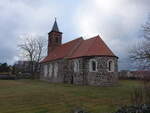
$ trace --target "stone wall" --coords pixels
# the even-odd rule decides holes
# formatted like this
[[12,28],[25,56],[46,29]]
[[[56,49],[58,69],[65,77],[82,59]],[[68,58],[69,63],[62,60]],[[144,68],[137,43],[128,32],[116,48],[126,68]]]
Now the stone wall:
[[[41,74],[41,79],[44,80],[52,82],[63,83],[67,83],[81,85],[87,85],[102,86],[106,86],[116,84],[118,80],[117,73],[118,72],[117,59],[116,57],[84,57],[80,58],[67,60],[67,59],[53,61],[46,64],[42,64],[42,67],[44,67],[44,65],[48,65],[48,69],[50,64],[53,65],[53,69],[54,67],[54,66],[57,62],[58,66],[58,74],[56,78],[54,75],[54,68],[51,75],[53,76],[49,77],[49,73],[47,74],[48,76],[46,77],[43,76],[44,73],[43,72],[44,69],[42,69]],[[89,65],[89,63],[91,59],[94,59],[97,63],[97,72],[90,72]],[[108,72],[108,66],[107,62],[110,60],[112,60],[114,64],[114,72]],[[77,61],[79,62],[79,70],[78,72],[74,72],[74,62]]]
[[[63,77],[64,73],[63,75],[64,71],[64,60],[59,60],[50,62],[42,64],[41,63],[42,67],[40,79],[43,80],[50,81],[48,82],[60,83],[64,82],[64,75]],[[44,65],[47,65],[47,71],[48,69],[47,76],[44,76]],[[58,72],[56,77],[54,74],[54,70],[56,64],[58,67]],[[49,70],[51,64],[52,66],[52,72],[50,77],[50,71]]]
[[118,80],[117,73],[103,73],[103,74],[99,72],[94,72],[92,73],[88,73],[87,78],[88,76],[88,85],[101,86],[109,86],[117,84]]
[[[80,72],[76,73],[74,73],[74,84],[80,84],[89,85],[102,86],[106,86],[116,84],[118,80],[117,71],[118,73],[118,61],[116,57],[85,57],[83,58],[74,59],[77,60],[79,60],[80,66]],[[90,71],[89,67],[89,63],[91,59],[93,59],[97,61],[97,72],[90,72],[89,69]],[[107,63],[110,59],[111,60],[114,62],[114,72],[108,72],[108,67]],[[74,60],[72,60],[72,65],[74,61]]]

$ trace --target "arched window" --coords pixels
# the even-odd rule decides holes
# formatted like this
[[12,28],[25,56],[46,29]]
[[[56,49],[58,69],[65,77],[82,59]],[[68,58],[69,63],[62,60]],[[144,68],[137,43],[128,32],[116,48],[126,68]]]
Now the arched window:
[[110,72],[114,72],[114,62],[111,60],[109,60],[107,64],[108,66],[108,71]]
[[94,61],[92,61],[92,71],[96,71],[96,62]]
[[79,62],[80,61],[76,60],[74,62],[74,72],[79,72]]
[[95,59],[91,59],[93,60],[90,60],[89,65],[89,71],[92,72],[97,72],[97,61]]

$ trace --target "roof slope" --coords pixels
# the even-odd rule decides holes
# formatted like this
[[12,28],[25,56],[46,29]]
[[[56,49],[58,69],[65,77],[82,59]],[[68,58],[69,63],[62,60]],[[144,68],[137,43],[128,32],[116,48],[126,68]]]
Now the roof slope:
[[101,36],[97,36],[83,41],[82,42],[78,48],[70,58],[73,58],[85,56],[115,56],[114,54],[108,47],[100,37]]
[[95,37],[85,40],[84,41],[82,37],[80,38],[78,38],[67,43],[63,44],[62,45],[58,47],[54,50],[46,57],[44,58],[42,62],[46,62],[59,59],[66,58],[76,58],[86,56],[112,56],[117,57],[114,54],[108,47],[100,37],[101,36],[95,36]]
[[59,32],[59,29],[57,24],[56,17],[55,20],[54,24],[52,28],[52,32],[53,31]]
[[83,39],[82,36],[81,38],[77,38],[77,39],[71,41],[61,45],[51,52],[48,56],[44,58],[41,62],[46,62],[59,59],[64,58],[68,56],[73,52],[76,47]]

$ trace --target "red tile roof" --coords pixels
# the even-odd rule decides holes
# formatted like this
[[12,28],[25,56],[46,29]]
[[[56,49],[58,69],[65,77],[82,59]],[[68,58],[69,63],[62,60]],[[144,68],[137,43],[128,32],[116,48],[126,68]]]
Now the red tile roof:
[[113,52],[109,49],[102,39],[98,36],[92,38],[82,41],[82,42],[79,47],[73,54],[70,58],[75,58],[85,56],[115,56]]
[[100,37],[101,36],[97,36],[86,40],[83,40],[83,38],[78,38],[67,43],[63,44],[62,45],[58,47],[54,50],[46,57],[42,60],[42,63],[54,60],[65,58],[74,58],[86,56],[112,56],[116,57],[112,51],[111,51]]
[[79,43],[83,40],[82,36],[81,38],[77,38],[77,39],[71,41],[61,45],[62,46],[59,46],[54,50],[46,57],[40,62],[46,62],[59,59],[67,57],[71,52],[72,54],[73,49],[77,48],[76,47],[77,44],[78,46],[78,42]]

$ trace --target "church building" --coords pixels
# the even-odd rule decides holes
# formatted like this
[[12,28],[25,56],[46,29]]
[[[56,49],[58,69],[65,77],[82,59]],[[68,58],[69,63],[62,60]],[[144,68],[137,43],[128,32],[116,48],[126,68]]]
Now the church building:
[[62,36],[62,32],[60,32],[57,23],[55,19],[55,21],[51,31],[48,34],[48,46],[47,55],[41,62],[41,66],[42,66],[40,78],[42,80],[48,81],[54,83],[66,83],[82,85],[87,85],[104,86],[108,86],[116,84],[118,79],[117,75],[118,69],[118,58],[108,47],[99,35],[93,37],[85,40],[81,37],[77,38],[73,40],[63,44],[62,41],[63,37]]

